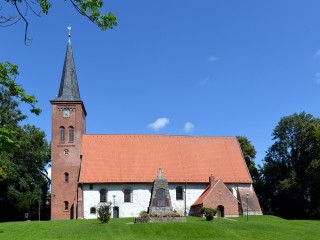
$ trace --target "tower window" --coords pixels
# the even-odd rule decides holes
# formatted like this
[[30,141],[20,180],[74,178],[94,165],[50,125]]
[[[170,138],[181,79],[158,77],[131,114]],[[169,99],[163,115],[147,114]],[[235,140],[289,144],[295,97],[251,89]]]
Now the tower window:
[[125,189],[124,192],[124,202],[132,202],[132,191],[129,189]]
[[69,205],[68,201],[65,201],[64,204],[64,210],[67,211],[68,211],[69,207]]
[[176,200],[183,200],[183,188],[180,186],[179,185],[176,189]]
[[100,202],[106,202],[107,200],[107,191],[105,189],[101,189],[100,192]]
[[69,182],[69,173],[65,172],[64,174],[64,178],[65,182]]
[[74,142],[74,129],[71,125],[68,129],[69,135],[69,142]]
[[60,142],[65,142],[65,128],[61,126],[60,129]]

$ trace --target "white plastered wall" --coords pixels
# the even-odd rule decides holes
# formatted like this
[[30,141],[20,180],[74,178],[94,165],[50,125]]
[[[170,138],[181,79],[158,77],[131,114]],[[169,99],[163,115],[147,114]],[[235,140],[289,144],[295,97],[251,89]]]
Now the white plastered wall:
[[[151,196],[152,183],[134,183],[130,184],[93,184],[93,189],[90,190],[90,184],[83,184],[83,200],[84,218],[87,219],[93,218],[97,218],[97,214],[90,214],[90,207],[96,207],[99,205],[100,197],[100,189],[107,189],[107,202],[111,202],[113,206],[119,207],[119,217],[137,217],[141,211],[147,211],[148,209]],[[184,190],[185,194],[185,183],[169,183],[169,191],[171,199],[173,210],[177,211],[179,214],[183,215],[185,211],[185,202],[186,204],[186,211],[188,215],[191,205],[196,201],[206,188],[208,184],[192,184],[188,183],[186,186],[186,200],[176,200],[176,187],[181,186]],[[132,202],[124,202],[124,189],[132,189]]]

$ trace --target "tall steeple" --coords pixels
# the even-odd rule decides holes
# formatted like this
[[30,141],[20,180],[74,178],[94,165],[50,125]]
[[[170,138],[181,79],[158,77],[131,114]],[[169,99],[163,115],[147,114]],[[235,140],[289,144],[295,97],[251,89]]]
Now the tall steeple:
[[[58,101],[81,101],[76,71],[73,55],[71,43],[70,39],[71,35],[69,31],[69,39],[65,56],[61,81],[58,95],[56,99],[53,100]],[[68,28],[70,32],[71,27],[68,27]]]
[[82,217],[82,189],[79,187],[78,182],[81,164],[81,154],[82,136],[86,131],[86,112],[84,104],[80,97],[79,89],[74,61],[70,38],[70,33],[71,27],[68,27],[69,31],[69,39],[65,56],[61,81],[58,95],[55,99],[50,101],[52,108],[51,161],[51,219],[70,219]]

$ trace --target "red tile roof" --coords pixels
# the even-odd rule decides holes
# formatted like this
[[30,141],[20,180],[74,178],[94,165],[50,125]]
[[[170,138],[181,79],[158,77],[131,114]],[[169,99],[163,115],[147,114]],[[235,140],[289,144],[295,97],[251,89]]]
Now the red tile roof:
[[82,143],[82,162],[80,178],[80,182],[85,183],[126,182],[152,182],[157,176],[157,172],[158,168],[162,167],[164,177],[168,179],[168,182],[184,182],[207,183],[208,179],[211,174],[225,182],[251,183],[252,181],[241,152],[237,139],[233,137],[179,136],[159,135],[84,135]]
[[212,186],[208,186],[200,196],[192,205],[193,206],[197,205],[202,204],[204,200],[209,194],[213,188],[216,183],[216,181]]

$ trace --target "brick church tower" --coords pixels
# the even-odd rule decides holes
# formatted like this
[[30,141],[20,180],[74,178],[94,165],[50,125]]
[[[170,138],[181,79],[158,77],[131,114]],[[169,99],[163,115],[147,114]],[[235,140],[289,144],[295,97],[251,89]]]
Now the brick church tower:
[[82,211],[82,196],[78,196],[77,192],[79,175],[81,162],[81,146],[82,136],[86,130],[86,111],[80,96],[76,72],[69,33],[69,38],[63,67],[62,76],[58,96],[54,99],[50,101],[52,106],[52,143],[51,141],[52,160],[51,177],[52,175],[51,196],[51,219],[73,219],[81,217],[77,213]]

